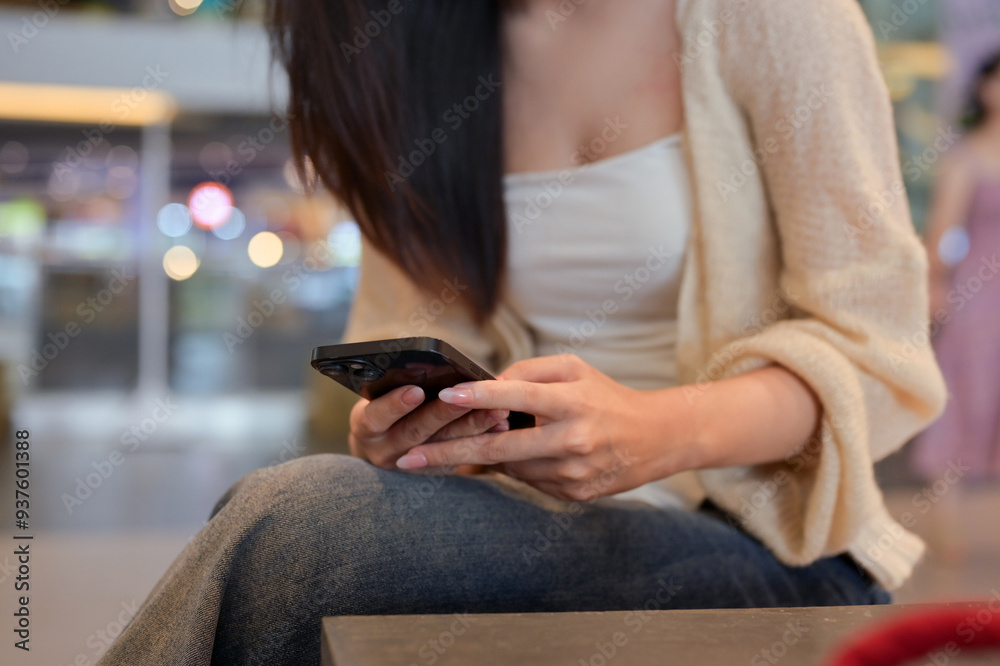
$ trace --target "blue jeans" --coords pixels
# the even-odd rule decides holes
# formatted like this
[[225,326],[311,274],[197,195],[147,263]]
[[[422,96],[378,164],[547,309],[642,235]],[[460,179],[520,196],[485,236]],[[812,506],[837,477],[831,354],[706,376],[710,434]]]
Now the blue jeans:
[[584,503],[563,502],[503,476],[429,476],[382,470],[352,457],[320,454],[251,473],[225,495],[211,521],[181,553],[100,664],[130,666],[227,664],[275,666],[320,663],[320,617],[339,615],[426,614],[844,605],[888,603],[890,596],[846,557],[832,557],[805,567],[786,567],[756,540],[733,528],[722,513],[709,506],[694,512],[656,508],[641,502],[607,499]]

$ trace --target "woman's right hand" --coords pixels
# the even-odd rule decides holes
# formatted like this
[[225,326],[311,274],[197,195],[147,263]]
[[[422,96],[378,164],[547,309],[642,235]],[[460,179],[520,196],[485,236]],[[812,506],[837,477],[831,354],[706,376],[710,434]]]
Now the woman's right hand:
[[[476,435],[492,430],[506,430],[509,426],[506,420],[509,414],[506,410],[474,410],[435,399],[425,404],[425,393],[419,386],[402,386],[374,400],[361,399],[353,407],[350,414],[349,446],[352,454],[384,469],[397,469],[395,464],[410,448],[424,443]],[[466,473],[472,470],[459,469],[449,472]]]

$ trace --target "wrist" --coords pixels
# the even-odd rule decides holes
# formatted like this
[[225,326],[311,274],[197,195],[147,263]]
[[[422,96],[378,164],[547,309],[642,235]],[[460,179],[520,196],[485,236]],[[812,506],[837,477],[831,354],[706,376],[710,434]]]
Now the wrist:
[[645,408],[647,414],[652,415],[652,424],[644,430],[656,454],[653,468],[657,478],[664,478],[678,473],[712,466],[711,441],[708,429],[710,419],[705,418],[702,406],[705,402],[704,396],[696,395],[691,400],[685,392],[685,387],[674,387],[647,392],[648,402]]

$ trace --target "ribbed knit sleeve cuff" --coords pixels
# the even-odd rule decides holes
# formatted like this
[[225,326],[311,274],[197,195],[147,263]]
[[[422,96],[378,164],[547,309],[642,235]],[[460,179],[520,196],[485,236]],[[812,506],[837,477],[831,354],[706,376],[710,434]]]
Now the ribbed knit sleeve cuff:
[[890,591],[898,589],[909,578],[925,551],[924,541],[904,528],[889,515],[887,511],[879,507],[872,519],[863,526],[847,552],[886,589]]

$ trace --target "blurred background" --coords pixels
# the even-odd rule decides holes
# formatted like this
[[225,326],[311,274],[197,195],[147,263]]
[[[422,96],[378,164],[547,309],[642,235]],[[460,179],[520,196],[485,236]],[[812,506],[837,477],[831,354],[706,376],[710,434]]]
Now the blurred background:
[[[18,653],[16,663],[93,664],[178,551],[200,529],[219,494],[251,470],[312,452],[345,450],[347,392],[312,371],[307,362],[313,346],[338,342],[350,307],[359,253],[358,228],[337,202],[322,194],[307,195],[290,165],[283,74],[271,68],[259,0],[0,0],[0,374],[0,497],[12,497],[14,430],[30,431],[33,628],[31,657]],[[994,0],[866,0],[861,3],[872,25],[895,106],[905,183],[918,229],[923,230],[948,129],[959,129],[970,79],[981,59],[1000,48],[1000,4]],[[1000,544],[994,516],[1000,505],[995,483],[946,483],[912,475],[905,450],[878,466],[893,511],[915,515],[913,529],[933,538],[944,523],[951,539],[898,597],[904,601],[983,596],[1000,587]],[[12,547],[0,547],[0,617],[14,605]],[[14,519],[0,521],[0,535],[8,545]],[[934,499],[928,514],[919,513],[917,497]],[[961,510],[939,513],[938,499]],[[5,639],[0,654],[13,653]]]

